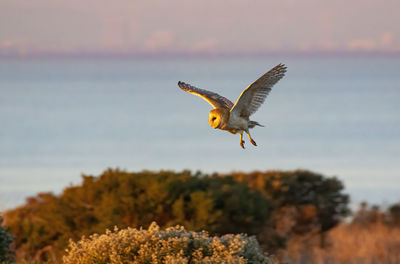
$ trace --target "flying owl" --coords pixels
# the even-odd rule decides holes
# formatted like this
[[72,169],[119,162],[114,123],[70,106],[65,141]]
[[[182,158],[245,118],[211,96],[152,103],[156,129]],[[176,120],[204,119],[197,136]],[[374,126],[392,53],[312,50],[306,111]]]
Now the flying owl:
[[284,64],[279,64],[263,75],[253,83],[246,88],[241,94],[235,104],[234,104],[228,99],[216,93],[201,89],[195,87],[180,81],[178,82],[178,86],[185,91],[201,97],[213,106],[215,108],[209,112],[209,124],[215,129],[219,129],[227,131],[233,134],[239,133],[240,137],[240,146],[244,149],[243,131],[247,134],[251,143],[255,146],[257,146],[250,134],[249,129],[258,126],[262,126],[257,122],[249,119],[250,116],[257,111],[271,90],[272,87],[285,75],[286,67]]

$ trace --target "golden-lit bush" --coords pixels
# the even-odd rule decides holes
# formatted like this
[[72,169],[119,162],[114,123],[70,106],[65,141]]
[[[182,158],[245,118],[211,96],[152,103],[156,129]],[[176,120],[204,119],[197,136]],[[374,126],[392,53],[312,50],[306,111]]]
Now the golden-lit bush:
[[87,238],[83,237],[80,241],[76,243],[71,241],[66,255],[63,259],[65,264],[123,263],[216,263],[273,263],[273,261],[262,253],[255,238],[244,235],[226,235],[219,237],[212,237],[206,232],[197,232],[187,231],[181,226],[172,227],[165,230],[160,230],[159,226],[153,222],[148,229],[137,229],[129,228],[121,230],[108,231],[102,235],[95,234]]

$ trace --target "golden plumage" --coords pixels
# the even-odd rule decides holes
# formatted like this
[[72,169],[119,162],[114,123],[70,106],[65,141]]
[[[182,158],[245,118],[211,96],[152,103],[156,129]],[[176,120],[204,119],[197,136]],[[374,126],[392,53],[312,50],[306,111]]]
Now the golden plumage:
[[234,134],[239,133],[240,135],[240,144],[243,149],[244,147],[243,132],[247,134],[251,143],[256,146],[256,142],[250,137],[249,129],[255,126],[262,126],[257,122],[249,119],[250,115],[256,112],[261,105],[265,100],[271,89],[285,74],[286,68],[284,64],[280,64],[275,67],[263,75],[253,83],[246,88],[241,94],[235,104],[234,104],[228,99],[213,92],[197,88],[183,82],[178,82],[178,86],[185,91],[201,97],[212,105],[215,109],[211,110],[209,114],[209,123],[211,127],[225,130]]
[[211,127],[216,128],[223,129],[223,127],[227,124],[229,120],[230,114],[229,110],[225,108],[216,108],[212,110],[211,110],[209,114],[209,125],[210,123]]

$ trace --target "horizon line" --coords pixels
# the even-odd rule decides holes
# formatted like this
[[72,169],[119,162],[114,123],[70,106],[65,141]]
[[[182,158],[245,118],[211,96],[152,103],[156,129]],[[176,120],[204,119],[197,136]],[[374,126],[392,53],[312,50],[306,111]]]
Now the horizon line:
[[85,51],[73,51],[69,52],[61,51],[37,52],[14,52],[4,53],[0,52],[0,58],[21,59],[28,58],[114,58],[168,58],[175,57],[179,58],[192,57],[194,58],[199,57],[214,58],[246,57],[289,56],[293,57],[300,56],[351,56],[400,56],[400,51],[380,51],[376,50],[372,51],[359,51],[337,50],[332,50],[328,51],[324,50],[306,51],[293,51],[295,50],[279,51],[253,52],[144,52],[122,51]]

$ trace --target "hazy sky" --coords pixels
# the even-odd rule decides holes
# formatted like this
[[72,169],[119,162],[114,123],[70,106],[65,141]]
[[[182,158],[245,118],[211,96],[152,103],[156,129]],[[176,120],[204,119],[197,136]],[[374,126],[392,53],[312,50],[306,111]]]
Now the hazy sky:
[[192,1],[170,0],[166,1],[102,0],[37,0],[33,1],[21,0],[0,0],[0,54],[14,53],[61,52],[67,53],[80,52],[186,53],[250,53],[284,51],[373,51],[400,52],[400,0],[334,0],[329,1],[317,0],[296,0],[268,1],[252,0],[232,1],[212,0]]

